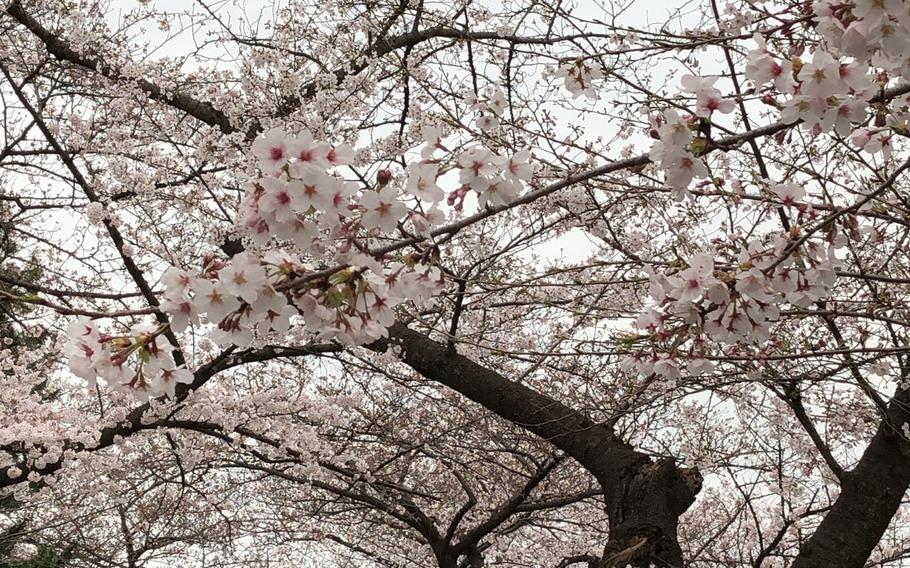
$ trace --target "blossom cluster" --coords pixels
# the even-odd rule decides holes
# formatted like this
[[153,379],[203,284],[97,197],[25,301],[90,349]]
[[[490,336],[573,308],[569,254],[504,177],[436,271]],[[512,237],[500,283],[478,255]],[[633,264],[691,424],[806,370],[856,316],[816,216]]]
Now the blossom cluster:
[[210,259],[199,274],[172,267],[164,277],[166,287],[162,309],[171,315],[171,326],[179,332],[189,323],[198,324],[202,315],[216,327],[211,336],[218,344],[248,347],[253,341],[255,332],[263,336],[271,332],[283,334],[300,318],[308,331],[314,332],[318,338],[335,340],[348,345],[364,344],[383,337],[394,322],[393,307],[406,300],[421,302],[429,298],[444,282],[441,269],[427,264],[409,266],[400,263],[393,265],[383,274],[381,266],[363,267],[349,266],[312,278],[313,271],[284,251],[270,251],[261,256],[248,252],[239,253],[228,262]]
[[652,134],[657,140],[651,147],[649,157],[665,173],[665,184],[673,193],[674,199],[681,200],[688,194],[687,190],[693,179],[708,177],[708,171],[703,160],[693,152],[692,144],[694,139],[691,122],[685,120],[673,109],[668,109],[658,116],[652,118]]
[[[649,293],[654,305],[644,310],[636,320],[636,327],[647,332],[647,338],[654,348],[650,352],[642,350],[633,353],[622,363],[625,369],[633,369],[643,375],[655,374],[672,379],[681,376],[680,355],[684,345],[690,347],[690,353],[682,356],[689,360],[688,373],[697,374],[709,371],[713,365],[706,359],[708,345],[762,344],[770,338],[770,324],[779,318],[780,304],[787,303],[803,308],[824,298],[834,284],[838,262],[835,256],[835,245],[813,240],[808,241],[798,255],[789,250],[792,240],[778,235],[768,243],[756,239],[719,267],[713,254],[704,252],[695,254],[687,259],[685,268],[668,274],[647,269],[650,282]],[[779,186],[777,190],[797,194],[790,186]],[[670,345],[661,354],[658,345]]]
[[[189,323],[198,323],[200,315],[216,326],[212,339],[224,345],[250,346],[256,334],[286,333],[297,318],[320,338],[336,340],[344,344],[364,344],[384,336],[394,320],[393,307],[405,300],[424,300],[443,284],[442,272],[422,258],[385,267],[371,255],[361,237],[393,232],[409,211],[385,172],[378,176],[377,187],[365,189],[328,171],[335,166],[350,163],[354,152],[347,146],[334,146],[315,140],[307,131],[292,136],[276,128],[254,142],[253,151],[264,173],[271,174],[252,183],[241,205],[240,228],[260,250],[276,239],[293,243],[303,256],[338,263],[337,270],[322,273],[304,264],[299,256],[281,249],[255,253],[247,250],[226,261],[208,259],[199,275],[173,267],[165,276],[166,289],[162,309],[172,316],[172,324],[179,332]],[[445,196],[437,184],[438,166],[429,159],[410,165],[406,190],[423,202],[436,203]],[[425,228],[441,217],[435,207],[429,212],[411,211],[411,218],[417,228]],[[422,154],[429,158],[440,145],[438,130],[429,129],[424,133],[429,142]]]
[[817,134],[833,131],[842,136],[848,136],[852,131],[855,124],[865,121],[867,102],[877,90],[872,76],[867,73],[865,65],[857,62],[843,63],[824,50],[819,50],[814,53],[811,62],[799,62],[799,71],[795,74],[798,81],[798,93],[785,102],[781,111],[781,120],[790,124],[802,119],[805,126]]
[[489,88],[485,97],[479,97],[473,94],[467,95],[466,100],[470,110],[477,111],[481,114],[476,123],[478,128],[485,132],[494,130],[500,126],[500,118],[503,114],[508,104],[505,96],[501,89],[497,87]]
[[786,123],[800,122],[815,135],[833,131],[844,137],[850,136],[856,125],[866,122],[868,101],[879,91],[878,77],[868,72],[869,60],[863,57],[851,62],[840,61],[844,55],[858,56],[854,50],[843,51],[819,47],[813,52],[811,60],[804,61],[800,56],[785,58],[774,55],[769,49],[765,40],[759,33],[754,35],[758,47],[750,51],[747,57],[745,75],[758,89],[772,82],[778,92],[789,98],[781,103],[766,94],[763,101],[781,108],[780,120]]
[[[825,41],[804,60],[797,51],[786,57],[776,56],[759,33],[753,37],[758,46],[748,53],[745,75],[759,90],[770,83],[785,98],[781,103],[766,93],[761,101],[780,109],[780,121],[790,124],[799,122],[814,135],[835,132],[866,152],[890,154],[892,136],[910,133],[910,99],[900,97],[876,108],[874,123],[870,124],[867,108],[890,76],[910,76],[910,7],[898,0],[856,0],[852,2],[816,1],[813,6]],[[777,319],[781,302],[804,307],[824,297],[835,281],[835,243],[806,242],[803,253],[787,249],[793,241],[781,235],[769,243],[755,241],[719,269],[712,254],[700,253],[688,259],[686,268],[666,275],[649,270],[651,297],[656,304],[641,314],[636,323],[656,343],[669,339],[670,353],[636,351],[624,363],[625,368],[675,379],[682,373],[678,358],[679,344],[692,345],[687,372],[698,375],[712,367],[703,356],[708,344],[760,343],[768,339],[771,322]],[[651,136],[656,139],[648,156],[665,173],[665,183],[677,200],[687,196],[691,181],[708,177],[709,171],[699,155],[709,140],[695,135],[702,130],[699,121],[710,119],[714,112],[730,113],[734,105],[714,87],[715,79],[687,75],[682,78],[682,91],[696,95],[696,104],[691,118],[683,118],[673,108],[651,118]],[[805,198],[805,189],[795,182],[771,186],[770,193],[787,207]],[[882,71],[872,74],[870,66]]]
[[[405,223],[409,220],[415,233],[427,237],[444,216],[438,206],[447,196],[438,182],[445,171],[443,161],[433,157],[438,150],[446,150],[440,128],[428,124],[420,130],[425,142],[418,160],[407,165],[405,182],[397,182],[388,170],[380,171],[372,188],[345,180],[333,170],[354,160],[352,147],[318,141],[308,132],[289,134],[276,128],[254,141],[252,151],[264,176],[249,183],[241,205],[236,229],[249,239],[249,247],[229,258],[205,257],[198,272],[171,266],[162,277],[164,289],[160,309],[171,318],[169,324],[151,331],[141,326],[128,336],[112,337],[101,334],[93,322],[82,319],[72,331],[67,348],[74,374],[93,381],[99,375],[111,384],[130,388],[144,396],[173,395],[175,382],[188,382],[189,371],[175,368],[172,357],[154,341],[168,327],[179,334],[191,326],[213,325],[212,338],[218,345],[248,347],[259,338],[285,334],[294,327],[314,334],[317,340],[331,340],[346,345],[362,345],[384,337],[395,320],[394,308],[405,301],[424,303],[445,285],[442,270],[435,264],[433,248],[392,259],[371,250],[373,240],[399,230],[406,237]],[[530,152],[522,149],[509,157],[500,157],[484,147],[474,146],[456,155],[451,169],[457,170],[460,188],[449,195],[449,204],[460,207],[467,191],[475,191],[481,206],[505,204],[517,197],[534,173]],[[484,105],[504,109],[501,93],[493,92]]]
[[[260,249],[276,238],[292,242],[303,255],[338,264],[339,268],[314,279],[314,270],[283,250],[259,255],[248,252],[235,255],[229,263],[208,264],[200,278],[181,273],[166,287],[167,311],[175,315],[179,326],[203,311],[219,329],[214,338],[222,344],[249,345],[254,331],[286,333],[292,318],[301,314],[308,330],[345,344],[364,344],[382,337],[394,320],[393,307],[405,301],[423,302],[443,285],[443,274],[425,255],[386,265],[381,257],[370,254],[368,238],[394,232],[405,217],[412,222],[415,232],[425,235],[443,216],[437,205],[447,196],[439,184],[441,161],[434,158],[436,151],[445,149],[440,128],[427,124],[420,130],[425,142],[420,152],[421,159],[407,165],[403,193],[417,201],[412,209],[407,206],[387,169],[378,174],[376,187],[366,188],[338,177],[329,168],[352,161],[352,150],[317,141],[308,132],[292,135],[272,129],[252,145],[262,170],[273,174],[252,184],[241,206],[243,213],[239,225]],[[506,159],[478,146],[463,151],[456,159],[462,190],[476,190],[480,204],[503,204],[517,197],[534,172],[527,149]],[[483,107],[501,113],[505,104],[501,92],[493,90]]]
[[603,70],[600,65],[591,63],[582,59],[563,61],[556,70],[555,77],[564,81],[565,88],[576,98],[583,95],[588,98],[593,99],[597,98],[594,82],[603,78]]
[[910,7],[903,0],[856,0],[849,2],[838,0],[817,0],[812,7],[819,23],[819,32],[829,44],[842,53],[882,69],[890,74],[910,79]]
[[708,178],[709,173],[707,167],[699,155],[706,147],[708,140],[700,137],[696,138],[692,132],[698,128],[698,120],[709,120],[715,112],[727,115],[733,111],[735,104],[733,100],[724,98],[720,90],[715,87],[717,77],[698,77],[687,73],[681,79],[681,84],[684,91],[693,94],[696,100],[695,110],[691,119],[683,119],[675,109],[667,109],[661,114],[650,117],[651,129],[650,135],[656,139],[649,152],[649,158],[664,172],[665,184],[671,191],[674,198],[679,201],[690,195],[688,188],[694,179]]
[[128,390],[141,399],[166,395],[173,397],[177,383],[190,384],[193,380],[193,374],[183,366],[179,367],[175,363],[170,345],[162,345],[161,335],[165,327],[142,324],[134,325],[127,334],[115,335],[102,332],[96,322],[86,317],[82,317],[69,325],[67,339],[63,352],[67,355],[71,372],[75,375],[87,380],[92,386],[100,376],[109,386],[122,390]]
[[[406,169],[407,177],[402,189],[405,195],[416,199],[418,203],[409,210],[388,170],[379,171],[375,188],[362,188],[359,184],[345,180],[328,170],[335,166],[350,163],[354,152],[348,147],[317,142],[306,132],[293,136],[275,128],[253,143],[253,151],[263,171],[273,173],[249,185],[247,194],[241,205],[240,228],[261,248],[275,237],[292,242],[302,251],[312,254],[322,251],[347,251],[364,230],[373,235],[393,232],[405,217],[410,219],[416,231],[422,234],[445,218],[436,205],[447,197],[438,180],[446,171],[441,160],[434,158],[435,151],[448,149],[442,144],[442,132],[438,127],[427,125],[420,130],[426,143],[420,151],[421,159],[410,163]],[[510,157],[502,157],[481,146],[472,146],[455,157],[462,189],[449,195],[450,205],[464,196],[464,189],[477,192],[480,206],[504,204],[516,198],[533,175],[534,170],[529,150],[520,150]],[[494,89],[488,99],[474,103],[499,114],[506,107],[502,93]]]
[[[780,108],[780,120],[785,123],[800,122],[815,135],[833,131],[842,136],[853,136],[853,143],[871,152],[887,148],[890,134],[887,128],[864,128],[855,131],[856,125],[866,123],[868,103],[880,88],[874,75],[869,74],[867,63],[857,61],[845,63],[824,49],[817,49],[809,62],[798,58],[786,59],[777,57],[770,52],[764,39],[758,33],[753,38],[759,46],[748,53],[745,75],[758,89],[769,83],[789,98],[780,104],[767,94],[761,100]],[[672,108],[651,119],[651,135],[658,140],[652,147],[649,157],[664,171],[666,185],[677,199],[683,199],[693,179],[708,177],[708,170],[697,154],[709,140],[694,137],[692,130],[697,128],[697,120],[709,120],[715,112],[727,114],[733,111],[735,101],[725,98],[715,86],[716,78],[685,75],[681,80],[683,91],[695,95],[695,107],[692,119],[684,119]],[[895,129],[905,122],[897,119]]]
[[509,158],[501,157],[482,147],[476,146],[463,151],[457,158],[457,163],[460,168],[459,181],[462,185],[462,196],[465,189],[472,189],[477,193],[479,204],[483,207],[487,205],[504,205],[516,199],[524,188],[524,183],[530,180],[534,172],[534,166],[529,161],[531,154],[527,149],[520,150]]
[[717,81],[717,77],[698,77],[690,74],[686,74],[681,79],[681,83],[684,91],[696,95],[696,105],[695,116],[703,118],[710,118],[715,111],[725,114],[729,114],[734,109],[734,101],[723,97],[721,93],[714,85]]

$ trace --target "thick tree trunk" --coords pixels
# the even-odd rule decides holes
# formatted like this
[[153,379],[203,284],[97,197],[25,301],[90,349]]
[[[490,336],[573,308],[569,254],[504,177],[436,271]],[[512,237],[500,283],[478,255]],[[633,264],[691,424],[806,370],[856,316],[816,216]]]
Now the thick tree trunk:
[[436,559],[438,568],[458,568],[458,564],[457,557],[448,554],[444,551],[434,551],[436,555]]
[[677,539],[677,529],[678,519],[692,503],[701,486],[701,477],[696,470],[678,468],[672,460],[662,460],[638,467],[634,474],[620,481],[607,499],[608,512],[610,520],[610,538],[605,548],[599,568],[621,568],[629,565],[639,567],[657,566],[668,567],[678,567],[684,565]]
[[910,444],[901,433],[904,425],[910,421],[910,397],[906,390],[894,397],[889,405],[887,419],[882,421],[876,433],[856,467],[845,475],[840,495],[817,529],[803,547],[791,568],[862,568],[881,538],[898,508],[910,484]]
[[691,505],[701,486],[701,478],[697,471],[678,468],[672,460],[655,461],[619,439],[609,426],[595,423],[583,414],[526,386],[509,380],[497,373],[400,324],[395,324],[390,330],[390,340],[368,345],[371,350],[384,351],[392,344],[400,347],[402,360],[426,378],[448,386],[500,416],[544,438],[582,464],[602,485],[611,525],[611,535],[601,562],[602,568],[612,568],[626,565],[680,567],[682,563],[676,530],[679,516]]

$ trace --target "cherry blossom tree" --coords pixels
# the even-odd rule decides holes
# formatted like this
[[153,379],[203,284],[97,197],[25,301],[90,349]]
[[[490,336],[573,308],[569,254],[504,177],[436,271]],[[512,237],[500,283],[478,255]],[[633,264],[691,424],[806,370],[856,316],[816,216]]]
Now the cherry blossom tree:
[[0,323],[6,337],[39,339],[1,346],[0,486],[17,505],[6,522],[73,566],[317,566],[559,567],[896,567],[910,564],[910,346],[910,221],[910,6],[900,0],[461,2],[254,1],[7,0],[0,17],[1,209]]

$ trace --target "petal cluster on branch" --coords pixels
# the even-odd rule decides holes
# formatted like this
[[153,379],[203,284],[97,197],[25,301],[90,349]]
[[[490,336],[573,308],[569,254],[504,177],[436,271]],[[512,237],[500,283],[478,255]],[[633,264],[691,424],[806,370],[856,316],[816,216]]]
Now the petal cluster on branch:
[[[630,354],[622,365],[626,369],[632,369],[645,376],[653,373],[671,379],[679,378],[683,371],[682,361],[698,361],[689,372],[699,374],[710,367],[708,359],[723,354],[723,345],[761,345],[769,340],[771,323],[777,321],[783,304],[804,308],[824,299],[835,283],[836,270],[840,263],[835,255],[837,245],[811,239],[801,248],[793,250],[791,240],[782,235],[765,240],[753,240],[735,255],[730,254],[721,266],[716,266],[714,254],[706,252],[696,253],[687,259],[683,269],[664,274],[648,266],[649,292],[653,305],[639,315],[635,326],[649,334],[641,338],[649,343],[649,350],[639,349]],[[789,204],[803,196],[805,190],[793,184],[779,184],[772,188]]]
[[[292,135],[281,129],[270,129],[252,143],[252,152],[265,176],[248,183],[236,228],[249,241],[250,248],[225,259],[207,256],[198,272],[171,266],[161,278],[165,288],[159,308],[170,317],[170,324],[152,329],[138,327],[129,335],[114,337],[101,334],[94,323],[82,318],[74,327],[66,349],[74,373],[91,381],[100,376],[112,385],[129,388],[142,397],[174,394],[175,382],[191,382],[193,376],[185,369],[176,369],[170,354],[157,346],[166,328],[179,333],[191,326],[213,324],[212,339],[222,346],[250,347],[256,340],[287,333],[292,327],[304,329],[319,339],[360,346],[386,336],[388,328],[395,322],[394,308],[404,302],[424,303],[445,286],[442,270],[434,264],[433,249],[392,259],[371,252],[372,241],[393,236],[397,229],[406,237],[402,223],[409,219],[416,234],[426,236],[445,217],[436,204],[447,197],[440,185],[440,160],[432,158],[437,150],[446,150],[438,127],[424,127],[421,159],[407,164],[403,196],[388,170],[379,171],[373,188],[345,180],[336,170],[353,162],[352,148],[318,141],[306,130]],[[476,191],[480,206],[505,204],[516,199],[535,172],[528,149],[503,158],[478,145],[461,152],[454,161],[461,188],[448,196],[460,206],[466,191]],[[504,105],[501,93],[494,92],[484,105]],[[410,207],[404,200],[407,195],[415,199]],[[314,268],[316,263],[336,268]]]

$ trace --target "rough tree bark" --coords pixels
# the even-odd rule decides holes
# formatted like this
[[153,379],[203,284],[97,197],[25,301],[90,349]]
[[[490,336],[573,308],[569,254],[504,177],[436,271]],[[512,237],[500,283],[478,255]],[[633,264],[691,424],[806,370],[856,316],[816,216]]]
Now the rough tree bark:
[[910,391],[905,390],[896,394],[888,405],[888,415],[879,425],[877,431],[857,465],[844,476],[839,497],[810,538],[803,546],[791,568],[862,568],[875,548],[896,512],[910,484],[910,443],[902,433],[903,425],[910,422]]

